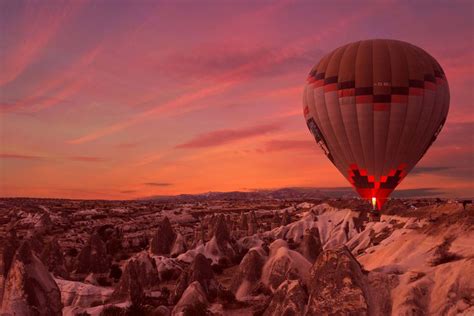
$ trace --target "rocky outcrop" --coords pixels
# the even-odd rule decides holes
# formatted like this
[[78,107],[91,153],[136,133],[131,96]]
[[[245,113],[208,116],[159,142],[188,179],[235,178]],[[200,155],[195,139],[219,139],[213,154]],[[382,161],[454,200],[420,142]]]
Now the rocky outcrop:
[[281,219],[278,213],[279,212],[274,212],[274,215],[272,219],[271,225],[271,229],[274,229],[280,226],[281,224]]
[[221,269],[230,265],[237,259],[237,246],[235,242],[231,237],[226,223],[222,215],[214,216],[213,233],[210,240],[204,244],[197,245],[194,249],[189,250],[177,257],[178,260],[189,263],[193,262],[197,254],[201,254],[212,260],[212,263],[216,269]]
[[170,252],[170,256],[174,258],[183,253],[187,251],[188,248],[184,236],[178,233],[172,247]]
[[113,289],[93,285],[80,282],[73,281],[60,279],[55,279],[56,282],[61,292],[61,298],[62,302],[65,307],[70,306],[80,308],[90,307],[93,304],[98,304],[96,303],[104,304],[111,296],[113,292]]
[[250,214],[250,218],[248,222],[248,235],[250,236],[256,234],[258,230],[258,228],[256,216],[254,211],[251,211]]
[[269,305],[265,311],[263,315],[265,316],[284,315],[303,315],[305,310],[306,304],[308,299],[308,295],[304,284],[299,280],[295,280],[289,281],[287,280],[281,284],[275,292]]
[[215,224],[214,235],[213,235],[216,239],[218,245],[220,249],[224,249],[227,245],[227,244],[230,240],[230,235],[229,230],[225,221],[225,219],[223,215],[219,215]]
[[2,301],[4,286],[7,276],[8,272],[10,269],[16,250],[19,245],[18,239],[15,232],[11,230],[9,238],[6,239],[1,247],[0,268],[0,307]]
[[263,269],[262,278],[263,283],[274,291],[278,288],[280,284],[286,280],[294,280],[299,279],[304,280],[308,280],[309,276],[309,271],[311,267],[311,263],[299,253],[288,248],[288,244],[284,240],[278,239],[271,244],[269,258],[265,264]]
[[54,225],[48,213],[45,212],[40,215],[39,219],[35,222],[33,229],[37,234],[45,234],[51,231]]
[[243,212],[242,211],[240,217],[239,222],[239,226],[240,230],[245,231],[247,231],[248,227],[248,221],[247,214]]
[[174,243],[177,236],[168,218],[164,216],[164,218],[159,224],[155,234],[152,239],[150,246],[150,250],[153,254],[160,255],[169,255],[172,249]]
[[107,255],[106,245],[98,234],[94,233],[90,237],[88,244],[82,249],[78,256],[76,267],[76,273],[105,273],[109,271],[110,265],[109,259]]
[[235,275],[233,276],[232,281],[231,290],[236,296],[238,298],[244,297],[254,290],[258,285],[262,274],[262,270],[265,263],[266,256],[262,248],[255,248],[249,250],[242,260]]
[[194,233],[194,241],[192,244],[193,247],[197,247],[199,245],[204,243],[205,241],[205,230],[202,222],[200,222],[198,226],[195,228]]
[[47,269],[36,255],[34,255],[28,242],[24,242],[17,251],[13,259],[5,284],[0,314],[25,315],[61,315],[62,311],[61,294],[57,285]]
[[236,256],[236,252],[233,246],[230,233],[228,227],[224,218],[221,214],[216,220],[213,238],[217,246],[225,261],[229,262],[233,261],[235,256]]
[[[144,296],[143,287],[142,283],[147,283],[146,277],[146,267],[140,261],[131,259],[127,264],[121,277],[119,284],[115,290],[112,295],[112,300],[122,301],[124,300],[128,300],[134,303],[141,303]],[[145,272],[144,274],[141,273]]]
[[305,230],[302,241],[298,248],[298,250],[309,262],[314,263],[319,255],[323,250],[320,238],[318,229],[314,226],[313,228]]
[[51,272],[55,275],[64,278],[68,278],[69,274],[66,268],[65,263],[64,257],[58,242],[56,238],[47,243],[40,255],[42,261],[48,269]]
[[207,309],[208,301],[206,297],[206,294],[200,283],[198,281],[194,281],[188,286],[175,306],[173,310],[171,315],[193,315],[197,316],[202,315],[207,315],[206,311]]
[[129,300],[133,298],[139,300],[142,294],[140,292],[144,289],[150,288],[159,285],[159,277],[155,261],[145,253],[141,253],[128,261],[125,267],[117,287],[112,296],[113,299],[122,300],[128,299]]
[[181,297],[186,288],[192,283],[196,281],[200,284],[207,298],[214,298],[217,294],[217,290],[218,288],[211,265],[211,261],[201,254],[197,254],[191,266],[185,271],[181,274],[178,280],[173,294],[171,300],[173,302],[177,302]]
[[343,247],[333,250],[325,250],[319,257],[311,269],[311,278],[309,288],[310,295],[308,303],[307,315],[343,315],[347,314],[354,315],[367,315],[369,310],[368,293],[368,284],[366,276],[363,273],[360,265],[350,252],[347,247]]
[[291,217],[287,210],[285,210],[282,216],[281,223],[280,225],[283,226],[285,226],[291,223]]

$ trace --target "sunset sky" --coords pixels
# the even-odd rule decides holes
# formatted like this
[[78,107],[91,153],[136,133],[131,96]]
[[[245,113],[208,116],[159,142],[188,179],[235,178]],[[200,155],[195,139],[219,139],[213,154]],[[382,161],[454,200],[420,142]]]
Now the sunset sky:
[[340,45],[363,39],[390,38],[406,41],[423,48],[438,60],[445,71],[451,91],[451,104],[447,122],[440,136],[412,173],[404,181],[398,189],[420,189],[448,197],[473,196],[474,156],[474,67],[474,2],[470,1],[365,1],[241,1],[57,1],[0,1],[0,196],[129,199],[154,195],[304,186],[309,187],[344,187],[349,185],[316,145],[305,124],[302,112],[302,91],[308,72],[321,57]]

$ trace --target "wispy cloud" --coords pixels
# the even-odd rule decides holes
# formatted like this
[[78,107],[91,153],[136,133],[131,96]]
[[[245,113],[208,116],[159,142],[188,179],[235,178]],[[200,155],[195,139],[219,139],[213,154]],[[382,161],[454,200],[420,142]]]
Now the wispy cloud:
[[315,142],[308,140],[271,140],[263,144],[261,151],[264,152],[285,151],[290,150],[300,151],[302,150],[315,151]]
[[419,174],[430,173],[435,173],[447,171],[452,169],[452,167],[442,166],[417,166],[409,173],[413,175]]
[[0,153],[0,158],[3,159],[10,159],[29,160],[40,160],[44,159],[44,157],[33,155],[20,154],[8,153]]
[[224,82],[224,83],[200,89],[192,93],[183,95],[166,103],[136,115],[124,121],[119,122],[112,125],[89,134],[69,141],[72,144],[79,144],[92,141],[97,139],[117,132],[150,118],[155,117],[159,114],[165,113],[183,106],[191,102],[199,100],[227,89],[231,84],[231,82]]
[[279,125],[275,124],[267,124],[263,125],[258,125],[246,128],[238,129],[226,129],[218,130],[203,134],[199,135],[188,141],[184,143],[177,145],[176,148],[184,149],[189,148],[197,148],[218,146],[224,144],[226,144],[240,140],[248,138],[262,135],[270,133],[275,131],[279,129]]
[[87,162],[102,162],[106,160],[100,157],[88,156],[73,156],[71,157],[67,157],[67,159],[72,161]]
[[54,74],[38,83],[38,86],[27,96],[12,102],[5,103],[0,109],[0,111],[9,112],[36,112],[56,105],[66,100],[78,92],[88,82],[88,77],[84,74],[84,70],[93,63],[96,57],[102,49],[101,44],[85,54],[71,64],[68,69],[58,74]]
[[[0,74],[0,86],[4,85],[14,80],[31,64],[38,59],[38,56],[60,29],[64,22],[81,8],[85,1],[74,1],[65,6],[51,5],[43,6],[33,2],[25,2],[23,20],[19,21],[22,27],[18,29],[24,38],[28,38],[28,41],[21,38],[13,45],[8,50],[8,58],[1,58],[2,71]],[[2,10],[6,9],[3,6]]]
[[171,186],[172,184],[173,183],[161,182],[146,182],[148,183],[143,183],[144,185],[149,186],[156,186],[160,187]]
[[0,159],[7,159],[30,160],[42,160],[47,161],[64,160],[82,162],[101,162],[106,160],[100,157],[92,156],[70,156],[66,157],[58,156],[55,157],[51,156],[43,156],[27,154],[11,153],[0,153]]
[[194,90],[183,94],[174,99],[156,106],[148,110],[91,133],[68,141],[68,143],[75,144],[80,144],[92,141],[115,133],[134,125],[170,112],[175,115],[178,113],[186,113],[192,110],[206,108],[204,104],[194,108],[189,108],[189,103],[201,100],[210,96],[222,93],[239,84],[255,77],[255,74],[271,69],[276,65],[282,64],[286,61],[295,60],[304,56],[319,43],[330,35],[338,34],[351,25],[351,23],[364,17],[372,13],[373,10],[366,10],[350,16],[351,17],[327,26],[316,35],[305,36],[297,39],[278,48],[269,51],[241,65],[221,74],[210,78],[200,87],[195,88]]
[[118,148],[123,149],[127,149],[136,148],[139,144],[139,142],[122,142],[124,143],[120,143],[115,146]]

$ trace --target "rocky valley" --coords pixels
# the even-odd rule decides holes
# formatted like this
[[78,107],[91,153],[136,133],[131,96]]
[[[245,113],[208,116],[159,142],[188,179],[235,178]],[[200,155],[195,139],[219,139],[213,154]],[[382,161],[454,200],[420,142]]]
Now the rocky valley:
[[471,206],[439,199],[421,200],[406,200],[396,199],[389,201],[379,221],[371,221],[366,202],[352,198],[335,199],[256,197],[252,199],[219,196],[207,198],[156,199],[129,201],[105,201],[30,199],[0,199],[0,295],[1,315],[308,315],[474,315],[474,212]]

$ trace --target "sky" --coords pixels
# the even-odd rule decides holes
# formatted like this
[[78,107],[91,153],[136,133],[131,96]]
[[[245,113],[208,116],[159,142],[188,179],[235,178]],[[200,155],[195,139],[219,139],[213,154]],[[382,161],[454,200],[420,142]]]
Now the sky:
[[308,131],[302,113],[302,92],[308,72],[321,57],[341,45],[362,39],[387,38],[403,40],[423,48],[438,60],[444,69],[450,86],[451,102],[447,122],[438,139],[413,171],[398,188],[428,192],[447,197],[474,196],[474,124],[473,98],[474,72],[474,1],[246,1],[53,1],[1,1],[0,8],[0,196],[55,197],[93,199],[130,199],[156,195],[289,187],[345,187],[349,184],[324,155]]

